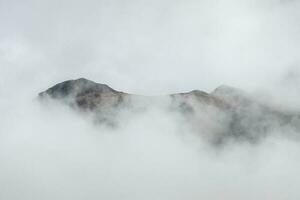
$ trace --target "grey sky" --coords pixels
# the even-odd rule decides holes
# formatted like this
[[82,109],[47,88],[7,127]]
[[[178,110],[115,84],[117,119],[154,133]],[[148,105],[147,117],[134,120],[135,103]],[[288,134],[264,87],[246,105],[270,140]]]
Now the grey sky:
[[[300,81],[299,59],[300,45],[300,1],[296,0],[125,0],[0,0],[0,170],[0,200],[64,200],[109,199],[114,200],[175,199],[250,200],[257,199],[288,200],[299,199],[299,159],[300,151],[298,138],[280,137],[277,130],[259,145],[238,144],[230,145],[218,152],[211,149],[191,131],[180,131],[185,127],[176,116],[158,109],[149,109],[143,114],[120,116],[120,129],[109,129],[91,124],[89,119],[75,114],[69,109],[60,105],[42,106],[35,101],[37,94],[56,83],[69,79],[84,77],[125,92],[144,94],[162,94],[197,89],[210,91],[223,83],[251,91],[259,89],[276,89],[275,95],[287,97],[289,103],[284,105],[299,107]],[[260,95],[258,100],[265,98],[268,103],[276,99]],[[214,120],[201,112],[205,121]]]
[[221,84],[227,84],[246,89],[253,89],[259,87],[266,87],[279,81],[289,68],[298,66],[300,45],[300,26],[299,1],[244,0],[182,1],[159,0],[149,1],[137,0],[121,1],[117,0],[103,1],[32,1],[0,0],[0,58],[3,84],[20,80],[30,81],[32,85],[40,84],[39,90],[59,81],[72,78],[83,77],[89,78],[99,82],[106,83],[120,90],[145,94],[156,94],[183,91],[194,89],[211,90]]

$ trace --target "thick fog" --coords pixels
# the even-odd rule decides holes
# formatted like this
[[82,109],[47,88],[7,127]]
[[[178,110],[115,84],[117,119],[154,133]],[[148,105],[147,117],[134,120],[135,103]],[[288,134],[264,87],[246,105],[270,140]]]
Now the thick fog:
[[[1,200],[26,200],[137,199],[213,199],[258,199],[291,200],[300,198],[299,184],[300,144],[298,133],[288,127],[275,129],[257,144],[232,141],[219,148],[210,145],[205,139],[217,129],[222,129],[223,118],[218,126],[203,130],[201,136],[188,127],[188,122],[183,120],[176,114],[165,110],[164,104],[152,106],[139,113],[123,112],[117,116],[117,127],[94,124],[93,117],[86,113],[79,113],[57,102],[42,104],[37,100],[38,93],[61,81],[82,77],[106,84],[117,90],[136,94],[155,95],[189,91],[197,89],[209,92],[223,84],[240,88],[250,93],[260,102],[297,112],[300,108],[300,70],[299,63],[300,41],[300,1],[296,0],[172,0],[139,0],[61,1],[0,0],[0,196]],[[207,113],[198,113],[209,124],[219,118]]]

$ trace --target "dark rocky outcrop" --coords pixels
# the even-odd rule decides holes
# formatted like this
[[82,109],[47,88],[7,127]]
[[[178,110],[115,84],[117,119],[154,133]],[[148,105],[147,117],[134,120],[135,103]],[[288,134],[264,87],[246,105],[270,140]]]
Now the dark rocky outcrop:
[[78,107],[82,109],[88,109],[92,110],[98,108],[118,106],[128,94],[121,92],[115,90],[104,84],[101,84],[82,78],[78,79],[65,81],[54,86],[39,94],[39,98],[46,98],[48,97],[59,100],[67,100],[67,102]]

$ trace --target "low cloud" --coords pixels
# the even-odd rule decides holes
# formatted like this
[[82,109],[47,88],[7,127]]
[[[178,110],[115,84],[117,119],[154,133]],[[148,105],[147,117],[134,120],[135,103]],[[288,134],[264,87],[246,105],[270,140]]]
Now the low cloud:
[[[217,148],[208,141],[226,127],[227,113],[219,114],[217,110],[198,107],[195,116],[202,120],[199,124],[192,118],[185,118],[177,112],[168,110],[169,100],[163,100],[153,106],[140,107],[135,110],[125,110],[116,115],[118,126],[109,126],[95,123],[93,115],[81,113],[55,101],[42,104],[36,100],[38,93],[61,81],[81,77],[107,84],[120,91],[145,95],[177,93],[198,89],[210,92],[223,83],[243,89],[258,101],[281,110],[298,113],[300,107],[299,96],[299,1],[246,0],[212,1],[117,1],[35,1],[1,0],[0,5],[0,122],[0,199],[10,200],[97,199],[213,199],[265,199],[284,200],[300,199],[299,187],[300,179],[298,175],[300,150],[298,131],[293,128],[294,124],[283,127],[273,121],[268,125],[272,127],[258,143],[228,139],[225,145]],[[258,114],[254,108],[247,115]],[[143,99],[134,103],[144,105]],[[250,120],[244,125],[252,125]]]

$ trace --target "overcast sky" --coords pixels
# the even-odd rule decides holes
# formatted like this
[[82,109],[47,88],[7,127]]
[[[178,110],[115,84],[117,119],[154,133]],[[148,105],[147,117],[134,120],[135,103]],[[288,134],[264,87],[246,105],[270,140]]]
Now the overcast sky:
[[[300,108],[299,96],[300,92],[300,0],[294,0],[81,0],[0,0],[0,200],[81,200],[92,199],[129,200],[206,199],[210,200],[239,199],[251,200],[256,199],[291,200],[300,198],[299,189],[300,146],[295,133],[295,138],[280,137],[286,133],[281,130],[272,130],[272,135],[258,145],[242,144],[230,144],[220,151],[208,147],[191,129],[184,130],[185,125],[177,116],[156,108],[148,109],[142,114],[133,115],[125,114],[120,117],[120,127],[115,129],[94,125],[87,116],[76,115],[67,107],[55,104],[51,106],[41,105],[34,100],[38,93],[59,82],[84,77],[125,92],[149,95],[187,91],[197,89],[210,91],[222,84],[231,85],[249,91],[267,89],[287,98],[290,102],[284,105]],[[206,123],[213,121],[206,113],[198,113]],[[275,100],[268,97],[268,102]]]
[[300,46],[300,1],[294,0],[204,0],[200,1],[190,0],[125,0],[101,0],[97,1],[59,0],[46,1],[24,0],[0,0],[0,44],[1,86],[13,83],[26,84],[35,92],[44,89],[53,84],[68,79],[85,77],[95,81],[108,84],[119,90],[143,94],[159,94],[197,89],[210,91],[222,84],[226,84],[247,89],[253,89],[276,84],[290,71],[294,72],[298,69]]

